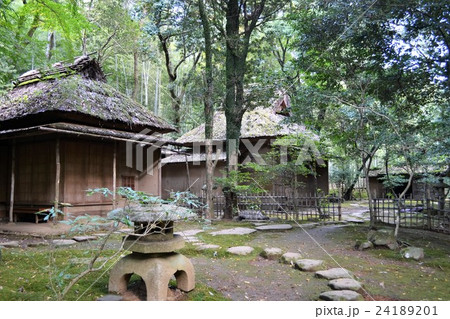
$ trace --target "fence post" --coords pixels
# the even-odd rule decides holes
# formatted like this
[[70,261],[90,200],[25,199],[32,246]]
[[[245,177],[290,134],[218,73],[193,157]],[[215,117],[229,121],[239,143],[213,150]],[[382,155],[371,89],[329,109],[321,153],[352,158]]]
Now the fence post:
[[338,219],[340,222],[342,217],[341,212],[341,200],[343,199],[339,198],[338,199]]

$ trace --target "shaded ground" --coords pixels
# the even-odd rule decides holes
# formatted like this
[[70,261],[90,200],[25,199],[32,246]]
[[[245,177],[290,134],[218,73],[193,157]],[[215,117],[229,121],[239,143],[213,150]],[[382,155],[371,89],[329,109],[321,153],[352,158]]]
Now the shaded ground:
[[[420,262],[403,259],[398,251],[375,249],[361,252],[354,249],[355,240],[365,238],[367,231],[367,224],[344,224],[321,226],[310,229],[302,229],[293,223],[294,229],[286,231],[258,232],[248,235],[211,236],[208,232],[235,227],[254,227],[249,223],[220,223],[213,223],[211,228],[194,236],[197,240],[209,244],[219,244],[221,249],[199,252],[194,244],[188,244],[181,252],[192,259],[196,272],[196,281],[202,292],[195,300],[203,300],[211,298],[238,300],[317,300],[320,293],[329,290],[326,280],[315,278],[313,273],[301,272],[290,265],[264,259],[258,255],[266,247],[277,247],[285,251],[301,253],[303,258],[324,260],[324,269],[342,266],[351,271],[364,286],[366,299],[389,300],[448,300],[450,296],[450,288],[447,281],[450,273],[450,236],[426,231],[410,230],[402,230],[399,237],[402,241],[425,248],[425,259]],[[366,218],[364,206],[348,206],[343,209],[343,219]],[[254,252],[247,256],[236,256],[225,252],[228,247],[246,245],[256,248]],[[197,229],[202,226],[197,223],[181,223],[177,230]],[[92,298],[107,293],[105,277],[97,291],[93,293]],[[2,233],[0,237],[0,243],[23,237]],[[27,236],[21,243],[24,248],[29,242],[43,240],[38,237]],[[121,235],[117,235],[107,249],[113,249],[118,246]],[[85,249],[92,244],[80,243],[69,249]],[[14,248],[15,254],[21,254],[27,250]],[[49,248],[27,248],[33,251],[48,249]],[[186,295],[176,299],[189,299]],[[11,268],[20,267],[11,263]]]

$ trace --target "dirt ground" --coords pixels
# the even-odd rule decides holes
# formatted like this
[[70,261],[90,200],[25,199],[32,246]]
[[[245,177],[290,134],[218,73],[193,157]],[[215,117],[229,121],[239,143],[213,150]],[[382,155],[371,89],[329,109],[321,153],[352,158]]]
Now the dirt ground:
[[[298,252],[306,259],[324,259],[323,269],[343,267],[351,271],[364,287],[362,293],[366,300],[450,300],[450,290],[447,283],[437,287],[436,282],[446,281],[449,274],[448,268],[428,267],[419,262],[403,260],[399,258],[385,258],[376,252],[354,250],[355,234],[364,234],[368,225],[338,224],[306,229],[294,225],[293,230],[266,232],[259,231],[244,244],[253,247],[258,251],[271,247],[281,248],[285,252]],[[268,300],[272,301],[293,300],[317,300],[320,293],[330,290],[326,280],[315,278],[313,272],[302,272],[288,264],[283,264],[275,260],[267,260],[255,253],[250,256],[215,256],[211,254],[195,254],[190,257],[196,272],[196,281],[210,287],[230,300],[241,301],[251,301]],[[427,247],[434,246],[445,251],[450,258],[450,235],[413,230],[402,230],[399,238],[420,242]],[[356,204],[343,209],[343,219],[352,218],[366,219],[365,207]],[[20,237],[15,235],[3,233],[0,237],[0,242]],[[42,240],[37,236],[28,238],[25,242]],[[422,295],[416,293],[412,287],[421,291]],[[202,239],[201,233],[195,237]],[[241,226],[236,222],[236,227]],[[210,294],[214,294],[213,289]]]

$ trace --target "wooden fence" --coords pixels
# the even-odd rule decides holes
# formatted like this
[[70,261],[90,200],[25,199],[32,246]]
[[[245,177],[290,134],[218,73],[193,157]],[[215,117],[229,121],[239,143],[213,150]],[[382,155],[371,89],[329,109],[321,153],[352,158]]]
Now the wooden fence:
[[408,199],[400,201],[396,199],[373,199],[374,205],[375,218],[377,223],[395,225],[397,216],[397,213],[400,219],[400,227],[424,229],[441,232],[450,233],[450,210],[449,203],[444,200],[416,199]]
[[[310,221],[331,220],[335,221],[341,219],[341,199],[336,197],[301,197],[293,198],[288,196],[284,196],[268,194],[262,195],[242,195],[238,196],[238,207],[242,217],[246,213],[259,212],[269,218],[275,218],[283,220]],[[224,196],[216,196],[214,199],[214,210],[216,218],[222,218],[225,206],[225,200]],[[206,199],[201,197],[200,200],[206,204]]]

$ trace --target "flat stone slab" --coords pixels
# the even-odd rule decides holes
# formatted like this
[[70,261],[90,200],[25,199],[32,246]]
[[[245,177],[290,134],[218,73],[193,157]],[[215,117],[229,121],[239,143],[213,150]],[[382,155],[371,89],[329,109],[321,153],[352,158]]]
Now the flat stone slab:
[[328,284],[333,290],[350,290],[357,291],[361,289],[362,287],[361,283],[353,279],[347,278],[338,278],[340,279],[335,279],[331,280]]
[[52,242],[51,243],[56,246],[66,246],[73,245],[77,243],[75,240],[69,239],[55,239],[57,240],[52,240]]
[[5,242],[1,243],[1,247],[2,246],[5,248],[15,248],[20,247],[20,245],[18,241],[8,241],[10,242]]
[[350,290],[332,290],[334,291],[329,291],[321,293],[319,297],[319,299],[327,301],[358,301],[363,300],[363,296],[358,293],[354,291]]
[[314,271],[318,268],[323,264],[323,260],[303,259],[299,259],[294,262],[297,268],[303,271]]
[[274,248],[266,248],[262,251],[260,255],[264,258],[271,260],[275,260],[280,258],[283,254],[283,253],[282,249],[273,247]]
[[201,241],[197,238],[192,236],[188,236],[183,238],[187,241],[185,242],[194,243]]
[[301,254],[293,252],[287,252],[281,256],[280,262],[287,264],[293,263],[297,260],[302,258]]
[[285,230],[289,230],[293,228],[292,225],[286,224],[274,224],[272,225],[265,225],[256,227],[257,230],[264,231],[272,231]]
[[236,227],[238,228],[227,229],[219,231],[213,232],[210,234],[214,236],[219,235],[243,235],[250,234],[256,232],[256,230],[254,229],[242,227]]
[[227,249],[227,253],[228,252],[232,254],[239,255],[247,255],[253,252],[254,248],[247,246],[237,246],[235,247],[231,247]]
[[351,272],[343,268],[334,268],[330,269],[321,271],[317,271],[314,275],[319,278],[324,278],[329,280],[343,278],[352,278],[352,276]]
[[219,249],[220,247],[219,245],[207,244],[202,244],[197,247],[197,250],[202,250],[215,249]]
[[201,232],[204,232],[204,230],[200,229],[195,229],[191,230],[187,230],[173,233],[175,234],[186,237],[194,236]]
[[92,241],[97,239],[97,237],[95,236],[76,236],[72,238],[74,240],[78,242]]

